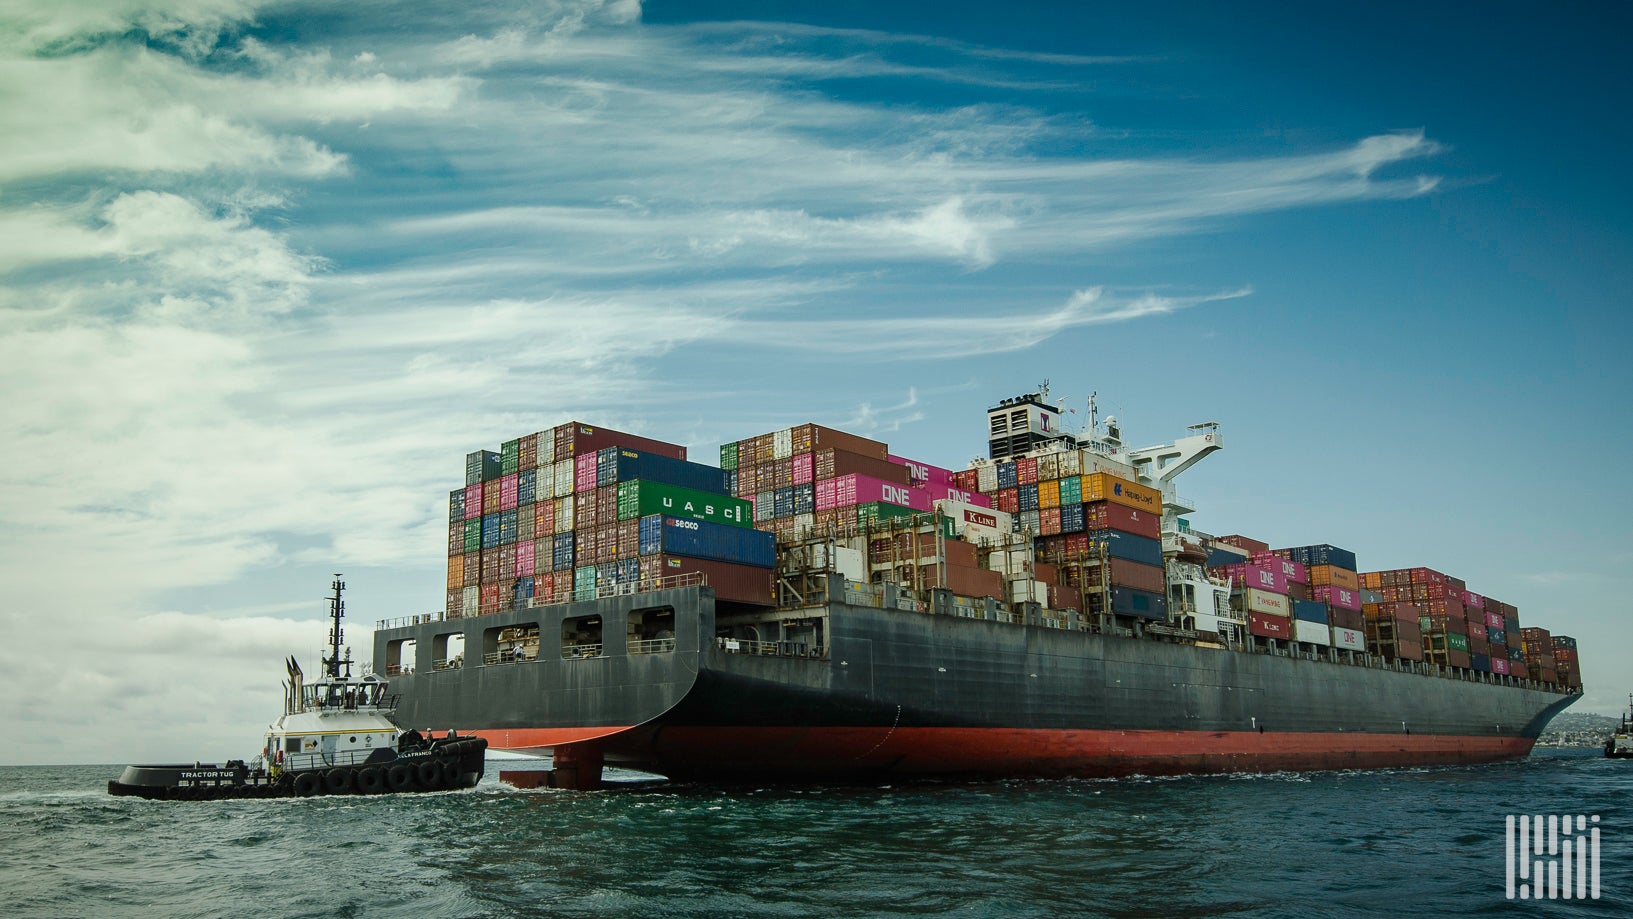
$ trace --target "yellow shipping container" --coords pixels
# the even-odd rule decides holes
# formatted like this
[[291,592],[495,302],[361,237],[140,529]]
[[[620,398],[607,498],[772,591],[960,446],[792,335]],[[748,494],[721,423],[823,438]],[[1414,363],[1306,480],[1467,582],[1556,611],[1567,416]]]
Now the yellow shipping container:
[[1160,515],[1162,508],[1161,493],[1156,489],[1104,473],[1082,475],[1082,502],[1087,503],[1104,500]]
[[1356,572],[1330,565],[1315,565],[1309,567],[1310,582],[1311,586],[1334,586],[1356,590],[1360,589],[1359,577]]
[[1060,506],[1060,480],[1040,481],[1038,485],[1039,505],[1040,509],[1056,508]]
[[464,566],[465,556],[461,554],[448,556],[447,577],[447,589],[464,588]]

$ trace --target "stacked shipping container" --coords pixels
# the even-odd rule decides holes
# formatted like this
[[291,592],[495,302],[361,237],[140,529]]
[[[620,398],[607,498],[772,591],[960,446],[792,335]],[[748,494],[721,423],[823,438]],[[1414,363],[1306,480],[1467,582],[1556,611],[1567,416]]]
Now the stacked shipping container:
[[471,616],[509,608],[521,597],[548,603],[595,596],[599,591],[696,571],[705,573],[721,599],[769,604],[774,551],[769,538],[734,533],[750,524],[750,506],[727,495],[723,471],[687,461],[685,447],[573,422],[504,443],[498,453],[478,451],[467,456],[465,488],[450,493],[447,616]]

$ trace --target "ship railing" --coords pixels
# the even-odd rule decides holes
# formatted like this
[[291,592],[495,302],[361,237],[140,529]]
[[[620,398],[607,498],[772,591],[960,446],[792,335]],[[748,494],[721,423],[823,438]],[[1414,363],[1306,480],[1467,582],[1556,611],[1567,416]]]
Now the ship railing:
[[629,654],[653,654],[674,652],[676,645],[675,638],[660,638],[658,639],[632,640],[627,641],[627,650]]
[[404,666],[400,664],[387,664],[384,669],[384,675],[390,676],[413,674],[414,670],[411,666]]
[[766,656],[791,657],[822,659],[828,657],[828,648],[804,642],[790,641],[768,641],[719,637],[716,645],[727,653]]
[[412,615],[390,619],[378,620],[376,628],[380,630],[392,629],[444,620],[445,616],[443,611],[438,612]]
[[440,659],[433,660],[433,671],[439,671],[461,669],[463,665],[463,653],[452,658]]
[[583,659],[601,657],[603,650],[603,645],[599,643],[587,643],[589,644],[562,645],[562,659]]
[[300,771],[325,768],[356,765],[365,762],[374,751],[372,748],[366,750],[304,753],[287,754],[282,767],[289,771]]
[[536,655],[530,653],[525,649],[520,652],[507,649],[483,654],[483,662],[484,666],[525,662],[536,659]]

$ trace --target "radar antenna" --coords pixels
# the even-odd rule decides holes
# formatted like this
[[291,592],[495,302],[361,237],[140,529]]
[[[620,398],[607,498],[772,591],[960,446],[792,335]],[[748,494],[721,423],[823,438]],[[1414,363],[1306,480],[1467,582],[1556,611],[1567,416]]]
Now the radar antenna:
[[[344,637],[341,621],[344,615],[344,607],[342,593],[346,585],[341,579],[341,575],[336,573],[331,586],[335,593],[329,598],[333,623],[330,634],[330,656],[323,660],[325,671],[329,678],[335,680],[350,679],[352,662],[350,648],[346,649],[344,658],[342,658],[341,649]],[[341,673],[341,666],[345,666],[345,674]]]

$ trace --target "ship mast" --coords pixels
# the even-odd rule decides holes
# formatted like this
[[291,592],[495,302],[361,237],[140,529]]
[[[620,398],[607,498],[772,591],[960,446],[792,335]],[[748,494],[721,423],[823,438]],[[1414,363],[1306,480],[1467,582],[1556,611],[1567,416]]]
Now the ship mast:
[[[333,623],[330,634],[331,654],[322,660],[327,676],[333,680],[350,679],[352,662],[350,648],[346,649],[345,658],[341,657],[341,646],[344,638],[341,620],[344,615],[344,605],[342,599],[342,592],[346,586],[337,572],[331,585],[334,592],[329,599]],[[342,664],[346,668],[344,677],[341,672]]]

